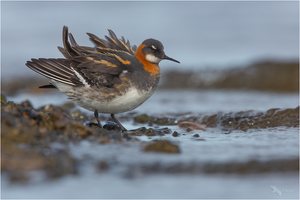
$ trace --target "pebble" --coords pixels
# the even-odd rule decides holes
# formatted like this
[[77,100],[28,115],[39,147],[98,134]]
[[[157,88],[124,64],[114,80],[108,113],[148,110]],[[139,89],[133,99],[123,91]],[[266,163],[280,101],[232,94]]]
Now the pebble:
[[173,137],[178,137],[180,134],[176,131],[175,130],[172,134]]
[[201,136],[198,134],[194,134],[193,137],[195,138],[199,138]]

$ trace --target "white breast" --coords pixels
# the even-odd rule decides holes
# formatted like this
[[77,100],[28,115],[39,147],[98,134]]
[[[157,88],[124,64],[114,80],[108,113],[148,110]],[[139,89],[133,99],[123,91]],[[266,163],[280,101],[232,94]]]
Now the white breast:
[[[109,102],[106,102],[105,104],[105,108],[104,108],[100,105],[98,106],[102,107],[102,112],[111,113],[117,113],[124,112],[132,110],[140,105],[150,97],[153,93],[153,91],[142,91],[144,92],[139,91],[135,88],[130,88],[126,93],[121,96],[116,97],[116,98]],[[99,107],[99,112],[101,112],[100,109]]]
[[140,105],[150,97],[154,93],[154,89],[146,91],[142,91],[138,90],[134,87],[129,88],[123,95],[115,97],[115,98],[108,101],[103,99],[104,98],[99,98],[101,91],[96,91],[90,87],[80,87],[78,88],[57,82],[52,81],[56,86],[59,90],[65,93],[69,96],[81,106],[91,111],[98,110],[99,113],[120,113],[132,110]]
[[127,92],[120,96],[115,97],[115,98],[108,101],[97,99],[97,97],[95,97],[95,91],[92,99],[91,96],[87,95],[82,95],[80,99],[78,102],[81,106],[92,111],[96,110],[100,113],[120,113],[132,110],[134,109],[143,103],[152,95],[154,90],[147,91],[143,91],[143,92],[139,91],[135,88],[130,88]]

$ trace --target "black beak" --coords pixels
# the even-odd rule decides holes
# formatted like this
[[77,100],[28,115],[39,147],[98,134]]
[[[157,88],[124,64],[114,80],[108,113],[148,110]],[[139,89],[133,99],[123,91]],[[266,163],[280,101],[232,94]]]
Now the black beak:
[[181,63],[180,62],[176,60],[165,55],[163,58],[163,59],[172,61],[177,63]]

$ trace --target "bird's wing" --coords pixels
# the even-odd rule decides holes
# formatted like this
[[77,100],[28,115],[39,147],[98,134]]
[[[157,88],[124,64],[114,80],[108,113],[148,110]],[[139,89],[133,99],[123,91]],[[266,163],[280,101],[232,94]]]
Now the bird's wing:
[[96,57],[90,56],[84,56],[75,58],[72,61],[64,59],[44,59],[46,58],[32,59],[31,61],[27,61],[26,65],[31,69],[52,80],[66,84],[72,86],[83,86],[94,87],[92,86],[101,87],[113,87],[115,84],[120,82],[120,75],[127,72],[126,67],[118,63],[119,65],[113,64],[114,58],[108,57],[102,58]]
[[50,59],[40,58],[38,59],[31,59],[31,61],[27,61],[26,66],[33,70],[34,71],[52,80],[66,84],[72,86],[83,86],[83,83],[79,80],[71,66],[72,66],[72,62],[68,60],[64,59]]
[[74,61],[78,62],[78,65],[73,68],[78,73],[77,75],[81,76],[90,86],[103,87],[114,87],[115,84],[120,83],[120,75],[126,74],[128,71],[127,65],[131,63],[127,60],[122,59],[122,58],[115,54],[110,55],[94,54],[89,54],[91,55],[74,58]]
[[[122,53],[124,52],[120,52],[101,54],[93,51],[93,48],[79,46],[74,39],[73,36],[68,33],[68,28],[64,26],[63,31],[63,47],[59,47],[59,49],[65,57],[65,59],[47,59],[43,58],[37,59],[33,59],[25,64],[33,70],[39,73],[52,80],[56,81],[72,86],[93,86],[112,87],[116,82],[120,81],[119,77],[124,71],[128,71],[126,65],[130,64],[129,60],[122,58]],[[68,38],[70,38],[71,43],[70,43]]]
[[98,52],[102,53],[125,52],[129,54],[134,55],[137,48],[136,45],[131,45],[130,42],[123,37],[119,38],[116,35],[112,30],[108,29],[109,34],[106,37],[105,35],[105,39],[102,39],[91,33],[87,33],[87,36],[88,34],[90,40],[94,43],[96,48]]

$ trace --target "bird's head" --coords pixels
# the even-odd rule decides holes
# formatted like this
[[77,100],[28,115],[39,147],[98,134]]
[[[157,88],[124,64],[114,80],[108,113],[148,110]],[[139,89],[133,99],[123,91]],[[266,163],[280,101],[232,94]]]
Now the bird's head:
[[146,61],[151,62],[149,63],[157,64],[162,60],[169,60],[175,62],[180,63],[180,62],[174,59],[167,56],[164,51],[164,48],[161,42],[157,40],[153,39],[148,39],[144,41],[143,42],[138,49],[143,55]]

